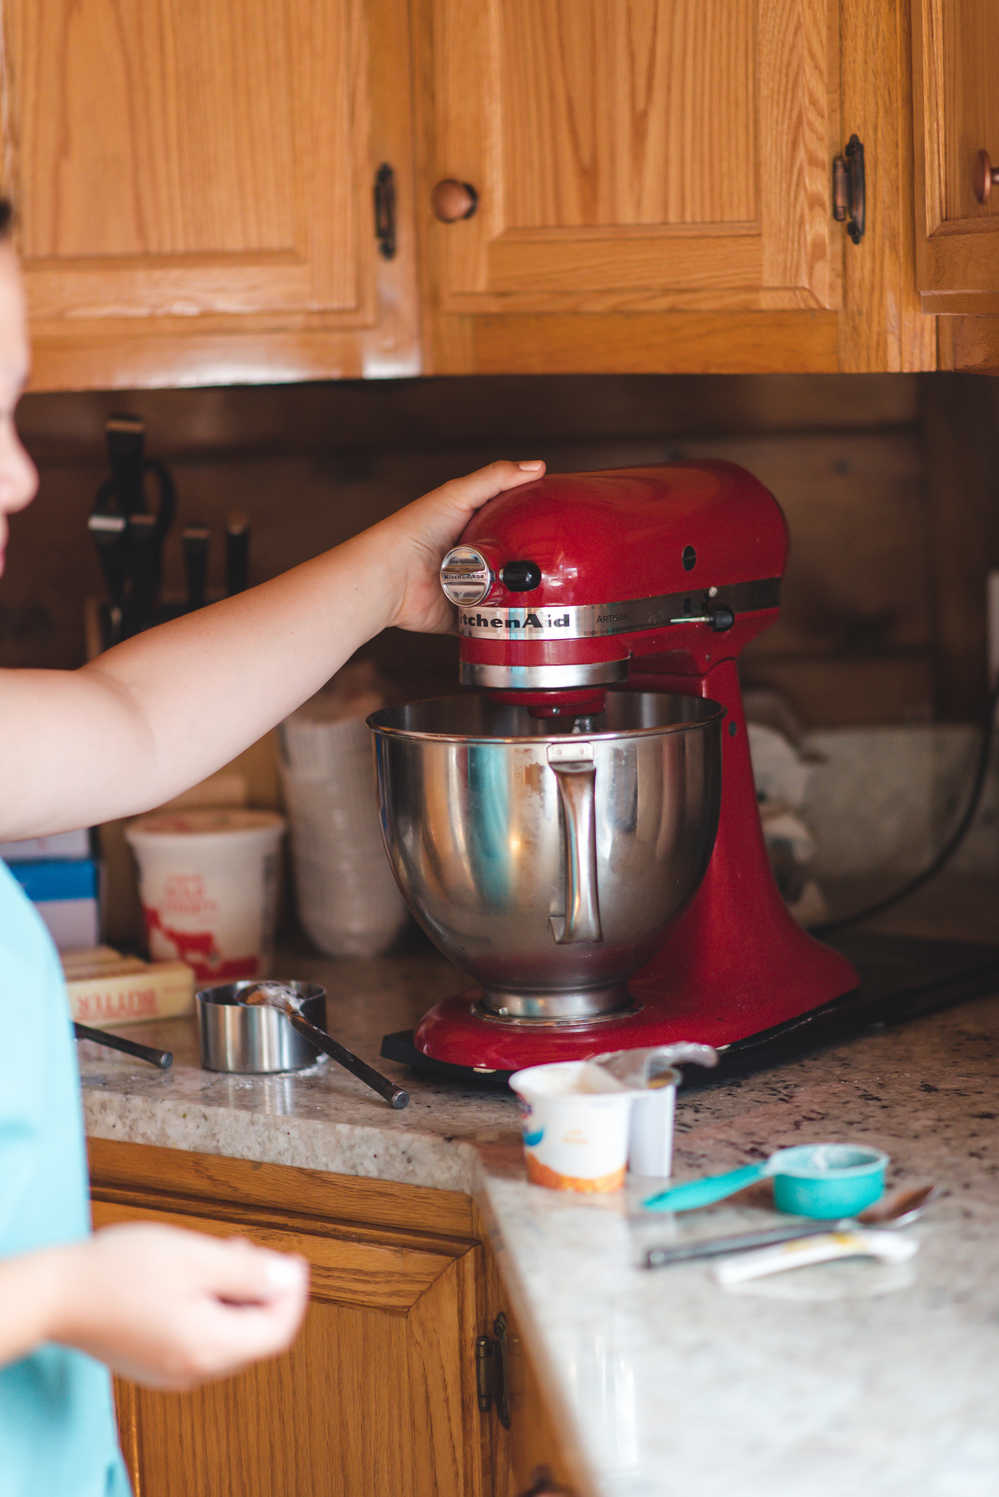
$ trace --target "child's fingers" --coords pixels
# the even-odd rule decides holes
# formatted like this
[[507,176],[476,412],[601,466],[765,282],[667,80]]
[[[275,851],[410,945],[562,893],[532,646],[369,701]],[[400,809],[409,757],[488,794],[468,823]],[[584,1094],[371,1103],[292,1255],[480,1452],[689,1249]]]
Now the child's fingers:
[[210,1266],[206,1286],[224,1302],[237,1305],[264,1304],[288,1295],[303,1299],[307,1292],[309,1275],[308,1264],[302,1258],[260,1249],[238,1239],[224,1244],[211,1244],[226,1248],[225,1255],[219,1254]]
[[483,468],[465,476],[453,479],[443,486],[443,492],[458,502],[459,507],[471,510],[476,509],[501,492],[540,478],[546,469],[542,460],[525,460],[518,462],[498,460]]

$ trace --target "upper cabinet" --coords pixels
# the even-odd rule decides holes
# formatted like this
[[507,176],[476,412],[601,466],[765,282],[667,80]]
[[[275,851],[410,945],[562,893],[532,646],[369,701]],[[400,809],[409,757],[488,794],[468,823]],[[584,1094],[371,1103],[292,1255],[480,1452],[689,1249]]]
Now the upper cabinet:
[[[429,368],[439,371],[743,371],[921,368],[933,363],[932,319],[919,329],[912,261],[908,34],[901,14],[867,15],[861,0],[842,2],[835,0],[467,0],[415,0],[414,44],[420,64],[417,199],[421,222]],[[868,237],[855,247],[832,214],[832,165],[851,132],[868,128],[875,155],[868,172]],[[841,108],[843,90],[867,106],[867,122]],[[899,174],[908,165],[909,198],[898,193]],[[909,233],[900,231],[899,216],[908,210]]]
[[[838,305],[840,228],[829,215],[830,63],[824,1],[773,0],[761,7],[753,0],[564,0],[435,0],[432,5],[434,152],[421,177],[437,219],[430,250],[440,265],[442,307],[448,311],[497,312],[826,309]],[[450,183],[470,185],[462,202]]]
[[913,0],[913,39],[917,189],[917,250],[918,282],[925,310],[947,313],[999,313],[999,6],[995,0]]
[[[426,373],[865,371],[935,367],[935,319],[920,308],[915,272],[910,7],[859,0],[252,0],[3,0],[5,173],[18,199],[38,388],[265,381]],[[856,133],[866,148],[867,234],[855,245],[833,215],[833,161]]]
[[[411,122],[407,0],[200,0],[7,0],[4,6],[5,176],[18,201],[21,246],[35,352],[35,387],[177,384],[413,373],[419,368],[411,200]],[[380,225],[376,225],[375,184],[380,177]]]

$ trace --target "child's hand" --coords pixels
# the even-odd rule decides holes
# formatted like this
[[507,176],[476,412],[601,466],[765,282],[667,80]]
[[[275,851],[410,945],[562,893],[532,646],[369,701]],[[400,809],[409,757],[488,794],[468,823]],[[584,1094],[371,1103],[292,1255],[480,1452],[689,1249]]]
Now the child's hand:
[[46,1337],[87,1352],[129,1380],[171,1391],[181,1391],[206,1380],[227,1375],[258,1359],[279,1354],[289,1346],[301,1322],[307,1303],[309,1272],[305,1260],[259,1248],[240,1238],[225,1240],[159,1225],[127,1224],[98,1231],[90,1240],[47,1252],[54,1289],[54,1310]]
[[390,623],[406,630],[429,632],[450,632],[454,626],[454,608],[442,591],[439,578],[440,563],[445,553],[456,543],[473,513],[491,498],[507,490],[542,477],[546,467],[542,460],[515,462],[499,460],[467,476],[451,480],[376,526],[368,535],[384,534],[384,528],[392,531],[391,545],[398,548],[399,596]]

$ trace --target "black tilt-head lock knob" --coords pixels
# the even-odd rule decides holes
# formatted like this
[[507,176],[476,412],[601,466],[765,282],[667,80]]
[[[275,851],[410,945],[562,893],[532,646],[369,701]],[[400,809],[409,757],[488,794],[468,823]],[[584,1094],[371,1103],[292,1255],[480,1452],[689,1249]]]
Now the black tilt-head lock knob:
[[506,562],[500,573],[501,582],[510,592],[525,592],[535,590],[543,580],[540,566],[536,562],[529,560]]

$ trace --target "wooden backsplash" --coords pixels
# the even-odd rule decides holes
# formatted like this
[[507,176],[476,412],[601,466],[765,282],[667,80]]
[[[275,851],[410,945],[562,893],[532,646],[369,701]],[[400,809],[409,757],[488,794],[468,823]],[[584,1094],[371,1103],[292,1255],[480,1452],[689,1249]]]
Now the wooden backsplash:
[[[112,411],[127,410],[146,419],[148,453],[169,463],[177,480],[180,524],[206,522],[216,534],[211,583],[221,584],[221,537],[226,514],[238,508],[252,519],[251,578],[259,581],[349,536],[437,483],[499,455],[546,458],[551,470],[577,470],[714,455],[743,463],[773,490],[787,513],[793,539],[781,621],[747,650],[743,674],[747,684],[782,689],[809,725],[980,717],[985,691],[984,576],[999,560],[999,385],[980,376],[919,376],[491,377],[226,389],[30,395],[21,402],[18,424],[42,475],[37,502],[12,521],[7,574],[0,582],[0,664],[72,667],[83,661],[83,603],[102,583],[85,525],[95,490],[107,473],[102,425]],[[455,642],[390,633],[369,647],[405,695],[453,689]],[[177,531],[167,544],[166,587],[182,589]]]

